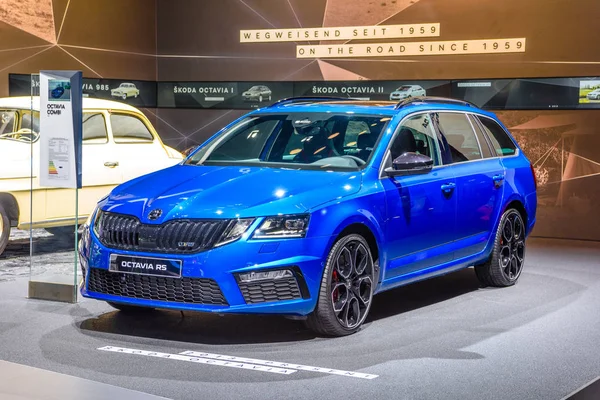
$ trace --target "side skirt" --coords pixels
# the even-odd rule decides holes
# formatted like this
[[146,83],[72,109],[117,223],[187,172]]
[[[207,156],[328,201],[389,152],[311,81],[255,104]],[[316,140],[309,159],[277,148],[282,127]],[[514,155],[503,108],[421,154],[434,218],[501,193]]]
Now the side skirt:
[[401,286],[416,282],[443,275],[463,269],[467,268],[485,261],[489,255],[489,250],[486,245],[486,249],[482,252],[446,263],[430,267],[417,271],[410,272],[410,273],[394,277],[390,279],[383,281],[376,291],[378,293]]

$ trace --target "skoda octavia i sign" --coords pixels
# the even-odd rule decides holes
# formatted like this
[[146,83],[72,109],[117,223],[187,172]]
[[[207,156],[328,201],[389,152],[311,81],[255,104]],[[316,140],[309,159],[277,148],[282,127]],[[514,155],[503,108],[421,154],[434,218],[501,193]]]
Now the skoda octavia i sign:
[[318,98],[287,99],[244,116],[217,133],[180,164],[124,183],[104,198],[86,224],[79,250],[85,279],[80,290],[84,296],[106,301],[121,311],[134,312],[153,307],[223,313],[269,313],[304,318],[308,326],[323,335],[348,335],[358,330],[368,316],[374,294],[399,286],[472,266],[483,285],[503,287],[515,284],[523,270],[526,239],[536,219],[536,184],[531,164],[497,117],[462,101],[423,97],[397,103]]

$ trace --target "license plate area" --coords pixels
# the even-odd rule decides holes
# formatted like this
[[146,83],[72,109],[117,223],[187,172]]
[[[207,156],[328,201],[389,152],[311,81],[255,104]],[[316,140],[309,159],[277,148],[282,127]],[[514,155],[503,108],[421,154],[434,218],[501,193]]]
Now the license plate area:
[[156,276],[176,278],[181,278],[181,274],[182,264],[181,260],[164,259],[160,258],[144,257],[130,256],[111,254],[110,257],[110,262],[109,271],[130,274]]

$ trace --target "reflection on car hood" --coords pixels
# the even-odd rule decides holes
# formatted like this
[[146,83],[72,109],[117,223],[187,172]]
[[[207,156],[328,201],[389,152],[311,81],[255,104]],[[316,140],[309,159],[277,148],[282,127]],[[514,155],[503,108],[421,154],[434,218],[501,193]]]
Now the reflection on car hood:
[[106,211],[140,216],[143,222],[148,222],[146,218],[150,210],[162,209],[162,217],[155,222],[179,218],[228,218],[300,213],[308,211],[319,205],[358,192],[361,184],[361,173],[357,171],[347,172],[335,172],[281,169],[261,167],[222,166],[198,166],[178,165],[136,179],[123,184],[114,189],[102,208]]

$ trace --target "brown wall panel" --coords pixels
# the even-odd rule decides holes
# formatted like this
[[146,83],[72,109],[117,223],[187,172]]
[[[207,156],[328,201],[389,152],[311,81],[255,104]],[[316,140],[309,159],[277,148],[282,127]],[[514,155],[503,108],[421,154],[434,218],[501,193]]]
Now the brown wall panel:
[[[600,76],[600,25],[590,23],[590,16],[600,15],[600,2],[596,0],[393,0],[243,0],[198,1],[194,0],[52,0],[52,16],[45,0],[40,0],[40,9],[33,13],[0,13],[0,95],[7,95],[8,73],[33,73],[43,69],[80,69],[88,77],[175,81],[241,81],[324,80],[320,65],[327,69],[327,78],[363,77],[369,79],[449,79],[578,76]],[[600,201],[600,111],[569,111],[566,125],[563,111],[503,111],[498,115],[512,130],[525,152],[536,163],[540,180],[537,235],[600,240],[599,219],[592,206]],[[527,52],[516,54],[423,56],[371,58],[326,59],[327,64],[308,59],[296,59],[296,43],[239,43],[239,29],[252,29],[413,23],[440,22],[442,35],[438,38],[389,40],[389,41],[488,39],[507,37],[527,37]],[[196,145],[245,112],[240,110],[144,109],[166,143],[182,151]],[[33,10],[28,1],[10,2],[0,4]],[[60,35],[57,47],[48,31],[49,25]]]

